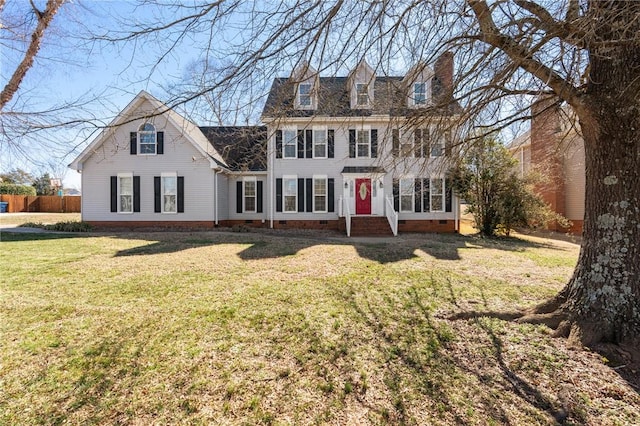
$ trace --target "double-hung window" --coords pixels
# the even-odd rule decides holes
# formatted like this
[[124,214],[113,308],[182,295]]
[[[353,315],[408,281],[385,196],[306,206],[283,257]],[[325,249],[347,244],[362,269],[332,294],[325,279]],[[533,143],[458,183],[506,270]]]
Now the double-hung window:
[[297,158],[297,129],[284,129],[283,132],[283,158]]
[[408,131],[403,131],[400,140],[400,156],[405,157],[411,157],[413,154],[413,133]]
[[148,123],[143,123],[138,130],[138,135],[139,147],[138,151],[140,155],[156,155],[156,129],[152,124]]
[[303,108],[312,106],[311,91],[312,85],[309,83],[300,83],[298,86],[298,102],[299,106]]
[[444,155],[445,151],[445,140],[446,136],[441,136],[436,138],[434,139],[436,140],[431,141],[430,150],[430,157],[439,157]]
[[430,178],[430,208],[432,212],[440,212],[444,211],[444,193],[445,195],[444,187],[445,183],[444,179],[440,178]]
[[400,179],[400,185],[399,190],[400,194],[400,212],[414,212],[414,188],[415,182],[413,178],[406,178],[404,179]]
[[369,100],[368,85],[366,84],[360,83],[356,83],[355,87],[356,89],[356,104],[359,106],[368,106],[369,104]]
[[243,192],[244,212],[256,212],[256,198],[257,194],[256,187],[256,179],[250,177],[244,179],[243,186]]
[[367,129],[363,130],[357,130],[356,137],[356,158],[366,158],[370,157],[370,130]]
[[426,105],[427,101],[426,93],[427,89],[427,84],[424,82],[415,82],[413,86],[413,101],[415,106],[421,106]]
[[313,158],[327,158],[327,130],[323,128],[313,128]]
[[178,195],[177,180],[177,173],[161,173],[161,179],[162,209],[162,213],[177,213],[177,199]]
[[133,176],[132,172],[127,174],[118,174],[118,213],[133,213],[133,195],[134,191],[133,184]]
[[327,212],[327,176],[313,176],[313,213],[323,213]]
[[288,212],[290,213],[297,212],[297,176],[283,176],[283,190],[284,212]]

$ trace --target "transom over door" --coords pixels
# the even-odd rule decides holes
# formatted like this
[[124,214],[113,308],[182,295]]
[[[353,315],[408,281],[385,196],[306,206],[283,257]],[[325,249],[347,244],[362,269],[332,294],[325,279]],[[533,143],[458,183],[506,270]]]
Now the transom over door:
[[355,181],[355,197],[356,215],[371,215],[371,203],[372,199],[371,186],[371,179],[357,178]]

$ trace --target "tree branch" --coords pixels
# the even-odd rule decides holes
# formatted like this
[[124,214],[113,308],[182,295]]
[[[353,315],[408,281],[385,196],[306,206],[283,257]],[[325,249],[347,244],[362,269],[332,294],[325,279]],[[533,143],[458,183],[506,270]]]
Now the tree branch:
[[0,112],[8,102],[13,98],[26,74],[33,64],[35,58],[40,48],[45,30],[47,29],[56,13],[64,2],[64,0],[48,0],[46,8],[43,12],[39,11],[31,2],[32,7],[37,17],[38,22],[36,27],[31,36],[31,41],[24,55],[24,57],[5,86],[0,94]]

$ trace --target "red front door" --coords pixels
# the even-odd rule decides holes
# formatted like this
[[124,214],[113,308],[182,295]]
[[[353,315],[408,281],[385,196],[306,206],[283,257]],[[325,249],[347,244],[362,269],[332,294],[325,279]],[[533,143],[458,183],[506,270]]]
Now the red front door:
[[371,179],[356,179],[355,182],[356,211],[356,215],[371,215]]

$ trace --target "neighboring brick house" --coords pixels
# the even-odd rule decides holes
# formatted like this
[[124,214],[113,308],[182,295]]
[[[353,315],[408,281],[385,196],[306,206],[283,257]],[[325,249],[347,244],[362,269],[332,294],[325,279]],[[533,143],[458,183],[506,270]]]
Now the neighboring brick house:
[[543,97],[534,102],[531,108],[532,118],[530,131],[519,137],[509,144],[509,148],[520,163],[521,171],[525,173],[534,166],[547,176],[547,182],[536,189],[550,207],[571,221],[571,226],[567,229],[556,223],[549,225],[549,229],[577,234],[581,234],[584,217],[585,191],[585,157],[584,142],[580,134],[579,126],[569,108],[560,104],[554,97]]
[[101,225],[170,226],[225,226],[239,224],[277,228],[342,229],[348,234],[416,232],[454,232],[458,230],[459,204],[447,177],[450,156],[456,141],[456,121],[460,108],[452,99],[453,56],[448,52],[437,60],[433,69],[422,63],[415,66],[404,77],[376,76],[375,71],[363,60],[347,77],[320,77],[306,62],[297,67],[289,78],[275,78],[261,117],[266,126],[198,127],[145,92],[141,92],[110,126],[80,154],[70,167],[82,172],[83,196],[83,220]]

